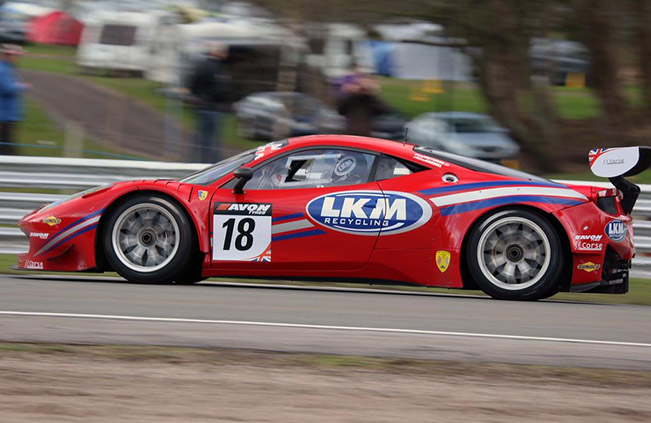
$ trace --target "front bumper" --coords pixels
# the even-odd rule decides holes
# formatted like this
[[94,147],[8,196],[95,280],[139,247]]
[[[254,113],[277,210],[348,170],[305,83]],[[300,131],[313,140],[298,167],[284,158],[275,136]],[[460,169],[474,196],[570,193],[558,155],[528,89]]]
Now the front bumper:
[[43,213],[38,211],[28,215],[21,219],[18,225],[29,241],[29,251],[18,255],[18,269],[25,270],[66,271],[72,272],[88,270],[96,268],[95,249],[95,237],[102,210],[80,216],[76,213],[68,215],[54,214],[55,209]]

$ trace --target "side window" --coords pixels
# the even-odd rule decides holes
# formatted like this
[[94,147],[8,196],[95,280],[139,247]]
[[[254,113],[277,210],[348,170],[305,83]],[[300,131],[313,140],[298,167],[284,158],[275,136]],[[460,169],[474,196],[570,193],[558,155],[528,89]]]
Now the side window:
[[411,174],[419,170],[415,168],[412,169],[402,162],[390,156],[383,155],[379,160],[378,166],[376,171],[375,180],[377,181],[389,179],[397,177]]
[[278,159],[255,170],[252,178],[246,185],[248,189],[257,190],[307,188],[314,188],[360,184],[368,182],[375,157],[374,155],[353,151],[333,149],[303,151]]

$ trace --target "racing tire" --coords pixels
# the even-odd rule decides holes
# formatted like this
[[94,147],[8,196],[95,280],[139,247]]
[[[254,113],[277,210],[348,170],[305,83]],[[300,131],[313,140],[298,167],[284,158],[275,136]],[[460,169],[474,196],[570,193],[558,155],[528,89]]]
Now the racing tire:
[[103,246],[107,260],[115,271],[130,282],[154,284],[165,284],[181,278],[191,262],[195,247],[193,243],[193,233],[190,222],[178,205],[163,196],[152,194],[139,194],[120,203],[109,216],[102,235]]
[[178,285],[189,285],[197,283],[209,278],[202,276],[202,268],[204,257],[205,256],[197,250],[192,258],[189,262],[184,272],[175,278],[174,283]]
[[549,297],[557,293],[560,287],[560,279],[565,259],[561,240],[555,228],[543,217],[535,212],[514,209],[502,211],[484,217],[473,230],[468,241],[466,258],[469,271],[476,284],[487,294],[493,298],[507,300],[537,300]]

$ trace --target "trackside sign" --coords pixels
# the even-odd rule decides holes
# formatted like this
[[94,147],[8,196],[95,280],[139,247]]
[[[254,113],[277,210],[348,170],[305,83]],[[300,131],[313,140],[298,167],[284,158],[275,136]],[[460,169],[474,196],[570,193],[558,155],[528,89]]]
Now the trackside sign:
[[359,235],[388,235],[406,232],[417,228],[428,222],[432,215],[432,210],[428,202],[414,195],[400,192],[363,190],[364,191],[347,191],[327,194],[316,198],[310,201],[306,208],[308,216],[317,223],[323,226],[337,231]]

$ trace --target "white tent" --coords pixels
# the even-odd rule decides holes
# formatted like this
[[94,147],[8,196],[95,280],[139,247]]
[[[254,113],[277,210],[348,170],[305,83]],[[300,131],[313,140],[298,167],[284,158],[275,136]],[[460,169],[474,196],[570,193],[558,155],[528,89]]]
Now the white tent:
[[391,70],[391,76],[403,79],[433,79],[453,81],[467,81],[472,79],[472,65],[469,57],[458,47],[453,46],[460,44],[461,40],[457,40],[446,37],[441,25],[429,22],[422,22],[378,24],[374,28],[385,42],[390,44],[390,48],[384,50],[390,53],[389,59]]
[[371,71],[374,67],[372,53],[369,47],[367,33],[361,28],[354,25],[338,23],[328,24],[310,24],[308,28],[308,36],[310,40],[311,50],[305,59],[307,64],[316,68],[321,69],[324,75],[330,78],[339,77],[349,72],[352,65],[356,65],[367,71]]
[[393,76],[402,79],[420,79],[455,81],[469,81],[472,77],[472,65],[468,56],[456,48],[404,42],[394,43],[392,54],[392,60]]

